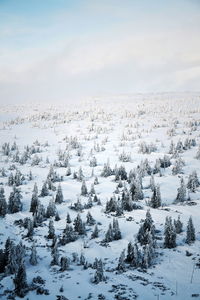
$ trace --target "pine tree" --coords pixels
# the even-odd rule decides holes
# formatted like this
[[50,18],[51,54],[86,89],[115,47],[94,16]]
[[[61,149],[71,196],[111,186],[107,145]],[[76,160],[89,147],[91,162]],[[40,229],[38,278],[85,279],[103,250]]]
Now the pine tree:
[[34,242],[31,248],[31,253],[29,261],[31,265],[37,265],[38,261],[37,260],[37,255],[36,246]]
[[47,186],[47,182],[46,180],[43,184],[42,189],[40,195],[42,197],[48,196],[49,194],[49,192]]
[[66,223],[66,227],[64,231],[61,239],[60,240],[61,244],[64,245],[71,242],[75,241],[77,237],[77,234],[74,232],[73,227],[67,224]]
[[186,236],[186,243],[189,244],[190,244],[196,240],[195,233],[195,229],[193,224],[192,217],[190,217],[188,222]]
[[73,225],[74,223],[74,231],[78,233],[80,235],[86,234],[85,233],[85,226],[80,216],[80,214],[77,214],[77,217],[75,219]]
[[82,196],[86,196],[87,194],[87,189],[86,185],[85,180],[83,180],[81,188],[81,194]]
[[9,213],[14,213],[18,212],[22,210],[22,205],[21,201],[22,197],[19,189],[17,189],[14,185],[13,187],[13,191],[10,193],[8,205],[8,209]]
[[70,214],[68,212],[67,215],[66,221],[69,225],[72,221],[71,220]]
[[177,234],[181,233],[182,231],[183,224],[180,220],[180,215],[179,215],[177,220],[174,220],[174,226]]
[[69,268],[69,263],[70,265],[69,260],[67,257],[62,256],[60,260],[60,267],[61,265],[60,271],[63,271],[61,272],[68,270]]
[[180,186],[177,191],[177,194],[175,202],[184,202],[186,199],[186,189],[183,177],[182,177],[180,182]]
[[33,222],[29,217],[27,220],[27,231],[28,229],[26,237],[27,236],[28,237],[32,237],[33,236],[34,226]]
[[112,226],[110,223],[107,231],[105,235],[104,241],[108,243],[109,242],[113,241],[113,231]]
[[57,243],[56,243],[52,249],[51,255],[52,253],[52,258],[51,265],[59,265],[59,255]]
[[91,235],[91,239],[98,238],[99,234],[99,232],[97,224],[96,224],[93,231]]
[[49,239],[53,239],[55,235],[55,231],[53,219],[50,219],[49,222],[49,226],[48,237]]
[[114,240],[118,240],[121,239],[121,232],[119,228],[119,224],[117,219],[114,218],[113,221],[113,231],[112,229],[113,233],[113,238]]
[[34,191],[32,195],[30,208],[30,212],[35,213],[36,210],[39,203],[38,194],[37,196],[37,191]]
[[123,250],[120,255],[118,262],[117,269],[118,271],[123,272],[126,270],[125,265],[125,250]]
[[15,289],[15,291],[16,295],[23,298],[25,295],[27,291],[28,284],[27,283],[26,271],[24,263],[22,262],[19,266],[17,273],[14,279]]
[[60,204],[61,203],[63,202],[63,195],[61,185],[59,184],[57,189],[57,193],[55,198],[55,202]]
[[153,193],[151,198],[150,205],[153,208],[157,208],[161,206],[161,201],[160,188],[158,184],[156,187],[154,187]]
[[176,246],[176,232],[174,226],[173,226],[171,217],[166,217],[165,225],[164,236],[164,248],[175,248]]
[[86,217],[86,224],[91,226],[95,224],[96,223],[89,210]]
[[49,204],[47,208],[46,215],[47,218],[55,216],[56,212],[56,208],[55,203],[53,198],[53,196],[49,202]]
[[197,188],[198,186],[199,188],[200,183],[198,178],[197,173],[198,172],[194,171],[189,175],[187,186],[187,187],[191,192],[195,192]]
[[103,270],[103,264],[101,259],[100,258],[97,262],[97,266],[93,281],[94,283],[98,284],[100,282],[105,281],[105,278]]
[[0,216],[4,217],[6,215],[7,211],[7,204],[4,193],[4,188],[0,188]]
[[154,226],[152,218],[149,209],[146,214],[146,217],[138,232],[137,237],[138,243],[139,241],[141,245],[145,245],[148,243],[148,239],[149,233],[150,231],[153,239],[154,241],[155,239],[155,226]]

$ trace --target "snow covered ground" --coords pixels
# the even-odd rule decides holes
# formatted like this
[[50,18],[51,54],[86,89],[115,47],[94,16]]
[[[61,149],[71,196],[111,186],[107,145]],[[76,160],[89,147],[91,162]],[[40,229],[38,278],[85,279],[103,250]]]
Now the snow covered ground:
[[[13,214],[9,213],[0,218],[0,248],[4,249],[5,242],[9,236],[16,244],[21,241],[26,247],[25,264],[27,276],[27,283],[31,284],[33,277],[40,276],[45,280],[43,287],[49,291],[49,295],[36,295],[36,290],[30,291],[25,297],[29,299],[56,299],[56,296],[62,295],[70,300],[79,299],[137,299],[145,300],[162,299],[185,299],[200,298],[200,269],[197,264],[200,257],[200,187],[195,188],[195,193],[187,188],[185,201],[174,204],[180,184],[180,179],[183,178],[186,186],[190,174],[195,170],[200,180],[200,159],[196,158],[200,143],[200,94],[151,94],[149,95],[121,96],[109,98],[97,98],[73,105],[39,105],[15,107],[7,106],[1,107],[0,116],[0,147],[8,142],[11,147],[15,141],[21,158],[27,145],[39,147],[40,152],[31,154],[24,165],[14,160],[17,151],[12,149],[8,155],[0,151],[0,184],[4,189],[7,202],[13,187],[8,185],[8,177],[18,169],[25,177],[20,187],[23,206],[22,211]],[[63,203],[55,205],[61,220],[53,222],[58,241],[66,225],[66,217],[68,212],[73,222],[78,212],[70,208],[79,198],[83,205],[88,202],[88,195],[82,197],[81,192],[82,181],[73,178],[74,172],[78,173],[81,166],[88,193],[96,175],[100,184],[94,185],[96,194],[101,202],[101,206],[94,202],[92,208],[85,208],[79,213],[84,223],[89,210],[99,227],[99,238],[90,239],[94,226],[86,226],[86,235],[80,235],[76,241],[63,245],[58,244],[59,257],[66,256],[70,259],[70,266],[65,272],[60,271],[60,266],[51,266],[51,249],[52,240],[47,239],[49,219],[44,220],[41,226],[34,228],[33,238],[25,238],[27,230],[23,226],[15,225],[14,221],[28,217],[33,218],[29,211],[34,184],[38,186],[39,194],[50,170],[50,166],[59,161],[59,152],[67,156],[71,172],[71,176],[66,176],[67,167],[53,167],[57,174],[64,177],[62,181],[54,183],[55,187],[61,186],[64,198]],[[163,160],[164,154],[170,158],[171,165],[154,174],[154,180],[160,187],[162,205],[157,208],[149,207],[148,202],[153,194],[149,184],[151,175],[145,173],[142,177],[142,190],[145,197],[137,202],[141,209],[125,210],[121,216],[117,217],[122,238],[105,244],[101,244],[109,225],[115,216],[115,212],[105,213],[106,203],[113,195],[119,182],[115,180],[115,174],[104,178],[101,172],[108,161],[112,170],[123,165],[128,174],[147,158],[152,169],[159,158]],[[155,259],[153,263],[146,269],[130,267],[127,263],[125,272],[116,272],[120,254],[127,246],[129,242],[134,240],[149,208],[158,236]],[[179,214],[183,225],[183,231],[176,238],[177,247],[170,249],[164,247],[164,227],[166,216],[177,220]],[[93,264],[95,258],[102,259],[106,280],[96,284],[92,282],[96,270],[90,267],[86,268],[71,259],[75,251],[79,257],[82,253],[89,264]],[[0,299],[7,299],[11,293],[5,290],[14,290],[13,275],[0,273]],[[186,242],[186,226],[191,215],[195,227],[196,241],[189,246]],[[171,141],[176,145],[180,140],[184,146],[186,139],[197,141],[194,145],[169,153]],[[35,241],[38,259],[37,265],[32,266],[29,261],[33,241]],[[46,209],[51,198],[57,194],[50,189],[48,197],[38,197]],[[156,147],[151,153],[141,153],[141,142]],[[185,165],[174,175],[172,170],[178,159],[182,159]],[[90,161],[96,157],[97,165],[91,168]],[[129,190],[129,183],[122,179],[122,184]],[[32,165],[37,156],[41,158],[38,164]],[[120,161],[120,154],[124,160],[127,155],[129,161]],[[116,197],[121,196],[123,188],[119,188],[119,192]],[[186,250],[192,255],[186,257]],[[78,142],[75,148],[72,141]],[[29,180],[30,170],[33,178]],[[2,167],[6,172],[2,176]]]

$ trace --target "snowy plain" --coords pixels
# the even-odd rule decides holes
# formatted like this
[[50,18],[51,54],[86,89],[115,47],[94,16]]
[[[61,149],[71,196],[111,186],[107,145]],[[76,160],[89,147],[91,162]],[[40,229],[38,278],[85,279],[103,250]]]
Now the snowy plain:
[[[23,208],[21,212],[11,214],[7,213],[5,217],[0,219],[0,248],[4,248],[5,241],[9,237],[17,243],[21,240],[26,247],[25,263],[28,283],[36,276],[41,276],[45,281],[45,288],[49,290],[49,295],[36,295],[36,291],[30,291],[24,299],[59,299],[57,295],[64,295],[68,300],[83,299],[139,299],[144,300],[163,299],[186,300],[200,298],[200,269],[196,265],[200,257],[200,186],[193,192],[188,191],[191,202],[174,203],[182,177],[187,184],[189,175],[195,170],[200,179],[200,160],[195,157],[200,144],[200,94],[156,94],[112,97],[113,98],[97,98],[73,105],[62,104],[52,105],[2,106],[0,113],[0,147],[5,143],[17,143],[20,156],[27,145],[39,145],[41,150],[37,155],[42,158],[38,165],[32,165],[32,160],[35,154],[24,164],[12,161],[12,156],[7,156],[0,152],[0,169],[4,167],[7,177],[0,176],[0,183],[4,188],[7,201],[13,188],[8,185],[8,177],[11,172],[10,166],[14,164],[26,178],[21,186]],[[69,212],[73,221],[78,212],[70,208],[79,198],[82,204],[87,203],[89,196],[81,196],[81,182],[73,178],[73,173],[82,169],[88,192],[95,177],[98,177],[99,184],[95,185],[96,196],[101,199],[101,205],[94,204],[89,210],[99,227],[99,238],[89,239],[94,227],[87,226],[86,235],[80,237],[75,241],[59,247],[59,254],[72,258],[72,253],[83,254],[89,263],[93,263],[96,257],[102,259],[106,280],[97,284],[91,283],[95,270],[91,268],[84,269],[82,265],[71,262],[69,270],[61,272],[59,266],[51,266],[51,241],[47,239],[49,219],[45,220],[42,225],[35,228],[32,240],[25,238],[26,229],[14,224],[15,220],[33,216],[29,211],[33,187],[37,182],[39,193],[51,167],[58,158],[59,151],[67,152],[69,156],[69,164],[72,174],[66,177],[67,168],[54,166],[54,170],[64,179],[60,182],[64,198],[63,203],[55,205],[61,220],[54,222],[56,236],[61,236],[66,224],[66,217]],[[160,187],[162,206],[154,209],[147,206],[152,194],[149,184],[151,176],[146,174],[142,179],[144,199],[138,201],[142,208],[125,212],[118,219],[122,239],[110,242],[106,247],[101,244],[109,225],[113,219],[114,213],[105,213],[106,202],[112,197],[118,183],[113,175],[106,177],[101,176],[104,165],[109,161],[111,169],[123,165],[128,173],[147,158],[152,169],[157,159],[168,155],[173,165],[154,175],[155,181]],[[155,227],[161,233],[157,245],[155,263],[144,271],[126,266],[126,271],[121,273],[116,271],[120,254],[130,241],[134,241],[141,223],[149,208]],[[177,235],[177,248],[165,249],[163,245],[164,223],[167,216],[177,219],[179,215],[183,225],[183,232]],[[196,145],[177,154],[185,163],[180,174],[173,175],[172,171],[176,158],[169,154],[171,140],[175,144],[179,141],[183,142],[187,139],[196,139]],[[13,275],[5,276],[0,277],[0,299],[7,299],[6,289],[14,290]],[[190,245],[185,243],[187,222],[191,215],[196,232],[196,241]],[[38,265],[32,266],[29,262],[30,251],[33,240],[36,242]],[[150,153],[140,153],[140,142],[156,145],[156,150]],[[67,141],[74,137],[77,138],[80,150],[67,148]],[[40,199],[45,208],[56,191],[50,191],[49,195]],[[120,161],[119,157],[122,152],[129,155],[130,161]],[[84,222],[89,209],[83,209],[79,214]],[[94,155],[98,166],[90,167],[90,161]],[[31,170],[33,179],[27,179]],[[186,250],[190,252],[192,256],[186,256]],[[59,292],[62,285],[63,291]]]

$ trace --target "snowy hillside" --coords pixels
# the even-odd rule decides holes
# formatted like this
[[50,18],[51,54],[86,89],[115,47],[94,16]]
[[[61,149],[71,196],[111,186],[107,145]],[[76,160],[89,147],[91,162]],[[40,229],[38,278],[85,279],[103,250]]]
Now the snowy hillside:
[[127,299],[150,300],[159,299],[168,300],[200,298],[200,95],[187,93],[177,94],[127,95],[109,98],[97,98],[78,103],[52,105],[12,106],[2,106],[0,112],[0,299],[6,299],[57,299]]

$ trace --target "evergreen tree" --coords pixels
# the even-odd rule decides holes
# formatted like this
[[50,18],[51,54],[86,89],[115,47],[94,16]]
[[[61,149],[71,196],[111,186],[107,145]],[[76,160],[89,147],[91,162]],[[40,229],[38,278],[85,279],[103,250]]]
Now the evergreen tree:
[[61,203],[63,202],[63,195],[61,185],[59,184],[57,189],[57,193],[55,198],[55,202],[60,204]]
[[91,226],[95,224],[96,223],[89,210],[86,217],[86,224]]
[[34,191],[32,195],[30,208],[30,212],[35,213],[36,210],[39,203],[38,194],[37,196],[37,191]]
[[91,239],[98,238],[99,234],[99,232],[97,224],[96,224],[93,231],[91,235]]
[[78,215],[77,213],[77,217],[75,219],[73,225],[74,223],[74,231],[78,233],[80,235],[86,234],[85,233],[85,225],[82,220],[79,213]]
[[0,216],[4,217],[6,215],[7,211],[7,204],[4,193],[4,188],[0,188]]
[[49,226],[48,237],[49,239],[53,239],[55,235],[55,231],[53,219],[50,219],[49,222]]
[[190,244],[196,240],[195,233],[195,229],[193,224],[192,217],[190,217],[187,225],[186,239],[186,243],[189,244]]
[[60,271],[63,271],[61,272],[68,270],[69,269],[69,265],[70,263],[68,258],[63,256],[62,256],[60,260],[60,264],[61,268],[60,266]]
[[103,264],[101,259],[100,258],[97,262],[97,266],[93,281],[94,283],[98,284],[100,282],[105,281],[105,278],[103,270]]
[[16,275],[14,279],[15,289],[15,291],[16,295],[23,298],[25,295],[27,291],[27,286],[28,288],[27,282],[26,271],[25,266],[23,262],[20,263],[22,264],[20,264]]
[[197,188],[198,186],[199,188],[200,184],[197,174],[196,170],[195,172],[194,170],[189,176],[188,180],[187,187],[191,192],[195,192]]
[[109,242],[113,241],[113,231],[112,226],[110,223],[107,231],[105,235],[104,241],[108,243]]
[[81,194],[82,196],[86,196],[87,194],[87,189],[86,185],[85,180],[83,180],[81,188]]
[[38,261],[37,260],[37,255],[36,246],[34,242],[31,248],[31,253],[29,261],[31,265],[37,265]]
[[174,226],[177,234],[181,233],[182,231],[183,224],[180,220],[180,215],[179,215],[177,220],[174,220]]
[[149,209],[146,214],[146,217],[144,221],[140,227],[139,231],[138,232],[137,237],[138,243],[139,241],[141,245],[146,245],[148,243],[149,231],[151,234],[154,241],[155,239],[155,226],[154,226],[152,218]]
[[119,224],[117,219],[114,218],[113,221],[113,230],[112,228],[113,234],[113,238],[114,240],[118,240],[121,239],[121,232],[119,228]]
[[56,208],[55,203],[53,198],[53,196],[49,202],[49,204],[47,208],[46,215],[47,218],[55,216],[56,212]]
[[18,212],[22,210],[22,205],[21,200],[22,198],[20,190],[18,189],[14,186],[13,187],[13,191],[10,193],[8,205],[8,209],[9,213],[14,213]]
[[118,263],[117,268],[118,271],[123,272],[126,270],[125,265],[125,250],[123,250],[120,255]]
[[66,223],[66,227],[64,231],[61,240],[60,238],[60,242],[63,246],[64,245],[71,242],[75,241],[77,237],[77,234],[74,232],[73,227],[67,224]]
[[29,217],[27,220],[27,231],[28,229],[26,237],[27,236],[28,237],[32,237],[33,236],[34,226],[33,222]]
[[175,202],[184,202],[186,199],[186,189],[183,177],[182,177],[180,182],[180,186],[177,191],[177,194]]
[[52,258],[51,265],[59,265],[59,255],[57,243],[56,243],[52,249],[51,255],[52,253]]
[[46,180],[43,184],[40,196],[43,197],[50,195],[49,194],[49,192],[47,186],[47,182]]
[[174,226],[173,226],[171,217],[166,217],[165,225],[164,236],[164,248],[175,248],[176,246],[176,232]]
[[156,187],[154,187],[153,193],[151,198],[150,205],[153,208],[157,208],[161,206],[161,201],[160,188],[158,184]]
[[71,220],[70,214],[68,212],[67,215],[66,221],[69,225],[72,221]]

